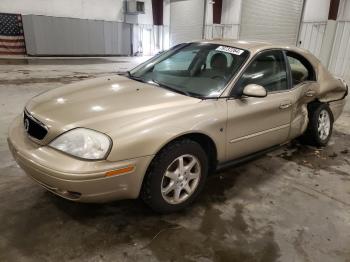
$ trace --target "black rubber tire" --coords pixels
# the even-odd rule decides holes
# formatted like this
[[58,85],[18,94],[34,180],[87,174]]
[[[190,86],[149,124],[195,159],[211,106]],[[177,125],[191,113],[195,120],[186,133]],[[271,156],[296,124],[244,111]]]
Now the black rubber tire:
[[[173,142],[166,146],[156,155],[151,164],[144,179],[141,191],[141,197],[146,204],[152,208],[155,212],[162,213],[170,213],[182,210],[191,204],[202,190],[204,186],[208,171],[208,159],[206,154],[201,145],[196,142],[189,139],[181,139]],[[171,204],[165,201],[161,193],[161,185],[163,176],[168,166],[178,157],[185,154],[192,154],[199,160],[201,167],[201,177],[198,185],[194,193],[185,201],[179,204]]]
[[[300,141],[304,144],[306,144],[319,147],[323,147],[327,145],[332,134],[334,118],[332,112],[329,107],[328,104],[324,103],[317,102],[313,102],[308,105],[308,113],[309,121],[308,126],[304,134],[300,137]],[[319,115],[322,110],[326,110],[328,113],[330,117],[330,131],[328,136],[326,139],[322,140],[319,135],[318,130],[318,121]]]

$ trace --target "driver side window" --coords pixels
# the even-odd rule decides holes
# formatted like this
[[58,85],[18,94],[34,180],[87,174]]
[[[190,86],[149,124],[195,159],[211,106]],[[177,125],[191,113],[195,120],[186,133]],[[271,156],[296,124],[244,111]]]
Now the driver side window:
[[243,74],[238,82],[235,89],[237,90],[238,94],[242,94],[243,88],[249,84],[255,84],[263,86],[268,92],[273,92],[287,90],[288,86],[286,66],[285,60],[282,51],[267,51],[257,56],[253,61],[252,61]]

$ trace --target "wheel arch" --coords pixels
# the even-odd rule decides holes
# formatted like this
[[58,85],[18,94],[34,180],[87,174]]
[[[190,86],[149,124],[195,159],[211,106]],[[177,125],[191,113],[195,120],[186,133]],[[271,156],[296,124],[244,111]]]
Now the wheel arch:
[[189,139],[196,142],[201,146],[208,156],[209,162],[208,170],[209,174],[215,171],[217,166],[217,160],[218,152],[217,147],[213,139],[208,135],[201,132],[200,132],[194,131],[196,132],[192,132],[181,134],[167,141],[163,144],[160,147],[156,152],[153,158],[150,162],[148,166],[145,174],[143,180],[144,181],[149,172],[149,168],[150,168],[155,158],[164,148],[170,144],[183,139]]

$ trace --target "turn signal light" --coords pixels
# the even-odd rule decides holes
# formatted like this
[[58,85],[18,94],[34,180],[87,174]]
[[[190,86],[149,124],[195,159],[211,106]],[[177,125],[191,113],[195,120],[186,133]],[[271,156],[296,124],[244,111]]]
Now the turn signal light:
[[106,172],[105,176],[112,176],[119,175],[132,172],[133,170],[134,172],[135,167],[131,165],[123,168],[122,168]]

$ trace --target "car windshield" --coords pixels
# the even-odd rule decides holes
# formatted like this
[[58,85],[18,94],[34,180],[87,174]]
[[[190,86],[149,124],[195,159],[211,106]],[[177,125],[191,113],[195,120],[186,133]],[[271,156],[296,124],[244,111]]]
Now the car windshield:
[[249,55],[248,51],[237,48],[222,45],[207,43],[192,43],[178,46],[147,61],[129,72],[130,78],[140,81],[151,83],[186,95],[203,98],[217,97],[220,96],[229,80],[235,75]]

